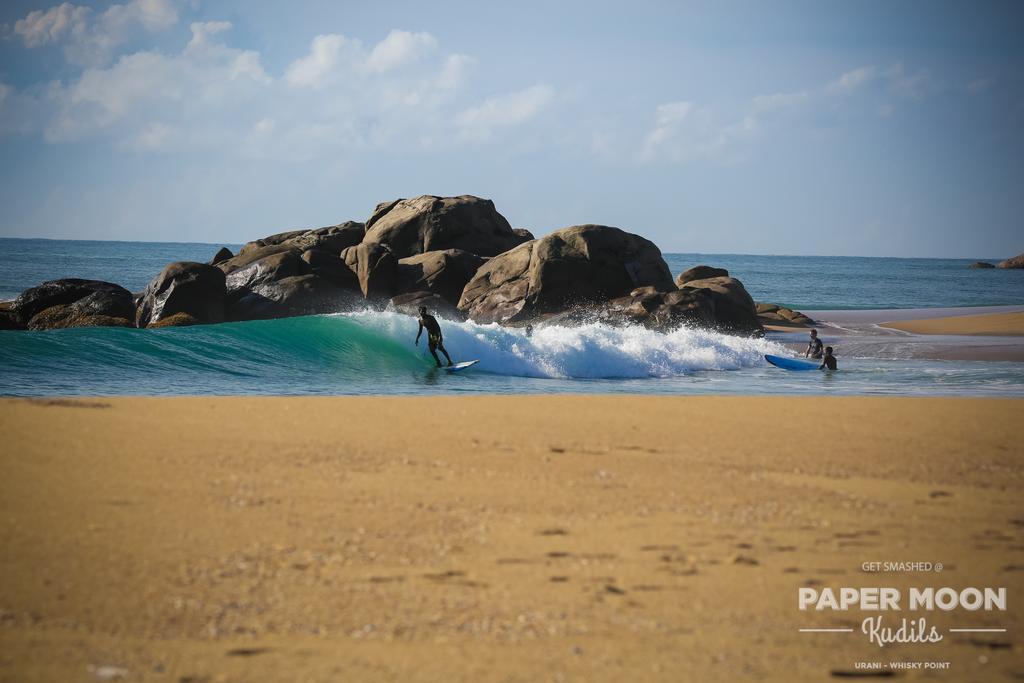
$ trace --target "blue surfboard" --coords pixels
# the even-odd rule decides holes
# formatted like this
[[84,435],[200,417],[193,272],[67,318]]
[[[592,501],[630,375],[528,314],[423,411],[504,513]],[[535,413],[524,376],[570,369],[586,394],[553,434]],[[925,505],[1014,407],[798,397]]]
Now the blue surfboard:
[[818,369],[819,364],[795,359],[771,355],[765,355],[765,360],[771,364],[782,369],[798,371],[814,370]]

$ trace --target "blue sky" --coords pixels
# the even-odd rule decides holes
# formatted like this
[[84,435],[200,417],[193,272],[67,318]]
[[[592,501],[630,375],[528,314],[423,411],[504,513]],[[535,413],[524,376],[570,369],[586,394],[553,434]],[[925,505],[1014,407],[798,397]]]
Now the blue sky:
[[1024,5],[1017,3],[860,2],[712,3],[650,2],[317,2],[276,3],[155,0],[54,4],[6,1],[0,16],[0,236],[237,243],[282,230],[366,219],[377,202],[420,194],[474,194],[492,199],[512,224],[539,233],[587,221],[617,226],[653,239],[664,251],[905,256],[1004,257],[1024,251],[1021,211],[1024,172]]

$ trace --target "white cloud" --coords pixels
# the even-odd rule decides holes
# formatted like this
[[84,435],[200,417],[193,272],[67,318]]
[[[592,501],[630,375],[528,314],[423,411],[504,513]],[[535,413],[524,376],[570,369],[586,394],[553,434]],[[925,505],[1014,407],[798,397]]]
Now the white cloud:
[[360,47],[357,42],[351,41],[344,36],[336,34],[317,35],[312,41],[308,55],[291,63],[286,70],[285,78],[292,86],[316,88],[325,87],[343,61],[355,61],[352,54],[346,57],[345,52],[358,53]]
[[65,58],[71,63],[86,66],[100,65],[108,62],[117,47],[125,43],[137,27],[150,32],[162,30],[176,24],[178,18],[177,11],[171,0],[131,0],[123,4],[114,4],[98,15],[91,8],[66,3],[43,10],[34,10],[15,23],[15,33],[21,36],[26,47],[34,48],[64,41]]
[[73,79],[19,89],[0,87],[0,129],[4,132],[37,132],[54,144],[103,139],[117,148],[142,152],[216,151],[223,155],[295,161],[338,157],[350,152],[398,144],[404,148],[476,142],[529,120],[553,100],[553,87],[542,85],[495,97],[471,107],[465,87],[475,60],[467,55],[440,52],[435,39],[423,33],[395,31],[368,49],[359,40],[336,34],[315,36],[306,54],[291,62],[279,77],[265,71],[258,52],[231,47],[228,42],[230,22],[198,22],[191,24],[192,37],[179,53],[143,51],[123,55],[108,66],[90,66]]
[[46,10],[38,10],[32,11],[24,18],[15,22],[15,33],[21,36],[27,47],[39,47],[62,39],[65,34],[84,32],[90,12],[90,8],[77,6],[66,2],[60,5],[52,7]]
[[392,30],[387,37],[375,46],[366,60],[366,66],[370,71],[383,72],[398,68],[419,60],[437,48],[437,40],[428,33],[415,33],[398,30]]
[[854,92],[872,80],[875,76],[876,68],[869,66],[865,66],[850,71],[843,74],[838,78],[827,85],[825,89],[829,94],[840,95],[848,95]]
[[505,94],[489,98],[478,105],[467,109],[458,114],[456,122],[469,137],[488,138],[496,128],[520,124],[535,116],[554,99],[554,90],[550,85],[538,84],[520,91]]
[[740,140],[752,134],[758,127],[756,119],[749,115],[730,122],[725,121],[710,109],[698,108],[692,102],[680,101],[659,105],[655,111],[655,125],[643,142],[638,155],[639,161],[644,162],[665,161],[675,163],[682,163],[698,160],[708,160],[720,163],[727,163],[737,160],[741,154],[736,144]]

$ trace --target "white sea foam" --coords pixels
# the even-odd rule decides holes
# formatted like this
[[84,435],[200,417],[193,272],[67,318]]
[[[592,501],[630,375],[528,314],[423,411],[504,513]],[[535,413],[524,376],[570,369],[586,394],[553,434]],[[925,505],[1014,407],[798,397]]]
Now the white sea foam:
[[[746,338],[693,329],[683,328],[667,333],[660,333],[637,326],[619,328],[597,323],[574,327],[538,327],[529,338],[522,329],[463,322],[441,321],[446,347],[456,360],[481,359],[481,370],[498,374],[527,377],[580,379],[670,377],[708,370],[734,370],[763,364],[763,354],[787,354],[786,349],[777,343],[762,339]],[[394,313],[361,312],[344,315],[367,329],[401,343],[410,343],[415,336],[416,324],[414,318]],[[426,355],[425,338],[420,344],[420,352]]]

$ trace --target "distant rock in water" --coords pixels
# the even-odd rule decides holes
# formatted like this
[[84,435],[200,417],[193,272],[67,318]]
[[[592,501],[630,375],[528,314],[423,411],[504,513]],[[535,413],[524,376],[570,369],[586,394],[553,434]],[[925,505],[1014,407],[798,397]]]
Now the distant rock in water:
[[542,238],[525,243],[491,259],[480,268],[463,292],[458,306],[477,322],[517,322],[548,314],[562,312],[573,307],[590,305],[626,295],[637,287],[650,286],[661,292],[675,289],[669,269],[656,245],[642,237],[608,226],[584,225],[561,229]]
[[695,280],[699,280],[718,277],[729,277],[729,272],[725,269],[703,265],[699,265],[682,272],[676,279],[676,283],[680,288],[686,283]]
[[969,268],[976,269],[990,269],[997,267],[993,264],[988,262],[984,262],[978,261],[970,264]]
[[136,313],[136,326],[145,327],[179,313],[185,313],[204,323],[215,323],[224,321],[225,295],[225,276],[221,268],[196,262],[175,262],[168,265],[151,281],[142,294]]
[[1017,269],[1024,268],[1024,253],[998,263],[996,267],[1006,269]]
[[800,326],[810,326],[814,324],[814,320],[800,312],[774,304],[758,303],[756,305],[757,314],[763,324],[795,325]]
[[36,330],[72,327],[122,325],[120,320],[131,321],[134,317],[134,305],[131,292],[116,284],[101,281],[71,278],[45,282],[38,286],[24,291],[10,307],[18,325],[24,328]]
[[431,251],[458,249],[482,256],[495,256],[522,243],[525,237],[514,232],[508,222],[496,209],[492,201],[472,196],[442,197],[425,195],[410,199],[402,199],[379,204],[366,224],[365,244],[383,244],[399,259]]

